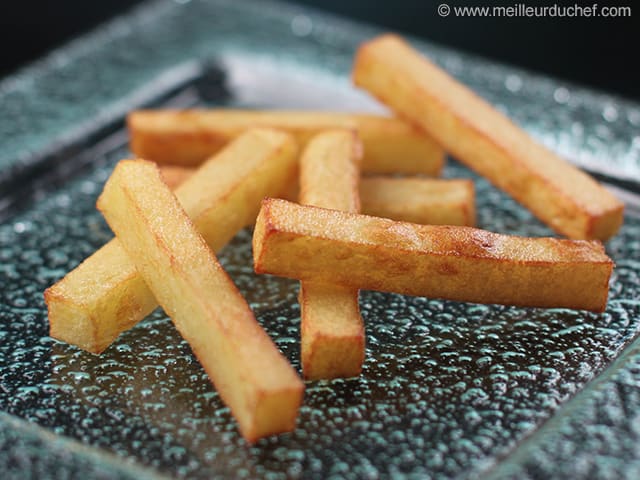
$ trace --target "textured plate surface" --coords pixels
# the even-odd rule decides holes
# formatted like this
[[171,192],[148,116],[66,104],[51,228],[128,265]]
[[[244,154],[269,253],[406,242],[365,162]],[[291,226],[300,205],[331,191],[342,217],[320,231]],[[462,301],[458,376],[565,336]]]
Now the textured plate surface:
[[[617,265],[611,284],[609,307],[602,316],[583,312],[475,305],[363,291],[360,303],[367,328],[367,360],[359,379],[308,383],[298,429],[292,434],[263,440],[251,448],[244,444],[230,415],[190,351],[161,310],[124,335],[99,357],[50,339],[42,291],[112,236],[93,204],[116,161],[128,154],[122,123],[125,112],[142,105],[214,105],[260,107],[380,110],[379,106],[349,85],[348,72],[356,44],[378,31],[305,10],[268,2],[191,1],[150,3],[0,84],[0,211],[6,220],[0,225],[0,425],[0,464],[7,477],[23,478],[25,469],[37,477],[154,478],[170,477],[375,478],[402,473],[414,477],[637,477],[640,473],[640,348],[635,339],[640,328],[640,216],[630,207],[621,233],[606,246]],[[419,42],[418,46],[545,143],[578,164],[632,190],[640,176],[640,108],[635,104]],[[251,273],[250,231],[242,231],[221,255],[221,260],[251,304],[260,322],[299,369],[299,313],[296,282]],[[499,232],[538,236],[552,233],[512,200],[452,160],[444,173],[449,177],[470,177],[476,179],[480,227]]]

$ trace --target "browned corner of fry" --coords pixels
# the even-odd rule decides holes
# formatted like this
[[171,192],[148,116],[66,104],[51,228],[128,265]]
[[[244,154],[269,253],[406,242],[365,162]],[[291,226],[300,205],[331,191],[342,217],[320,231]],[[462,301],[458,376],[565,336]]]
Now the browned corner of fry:
[[371,48],[376,44],[381,42],[392,41],[399,41],[404,43],[402,37],[395,33],[391,32],[387,32],[369,39],[365,41],[360,44],[356,51],[355,58],[356,64],[359,59],[359,56],[364,53],[370,48]]
[[303,367],[303,377],[307,380],[316,380],[338,378],[352,378],[361,375],[365,354],[365,342],[364,333],[339,337],[326,334],[317,334],[313,341],[303,353],[302,363]]
[[270,210],[273,199],[267,197],[262,200],[261,207],[256,220],[253,233],[252,244],[254,267],[254,271],[257,273],[265,273],[263,266],[264,243],[270,234],[275,228],[272,222]]
[[597,239],[604,242],[615,236],[624,223],[624,204],[620,202],[615,207],[604,213],[598,216],[591,216],[588,220],[588,225],[587,230],[589,238]]
[[108,187],[112,179],[119,175],[120,170],[128,163],[139,162],[143,162],[151,164],[157,169],[157,165],[153,162],[148,161],[140,159],[121,159],[116,165],[110,176],[104,186],[103,191],[96,201],[96,206],[97,210],[103,213],[106,208],[108,208],[108,205],[105,205],[105,201],[104,197],[105,191]]
[[49,336],[54,339],[75,345],[90,353],[101,354],[111,343],[98,342],[99,337],[97,323],[89,316],[85,316],[86,328],[81,329],[83,334],[75,337],[70,335],[71,328],[76,321],[81,321],[78,317],[83,306],[72,302],[62,293],[56,292],[55,284],[45,290],[44,295],[45,303],[47,307],[47,314],[49,322]]
[[353,65],[351,72],[351,80],[353,84],[359,86],[358,77],[359,70],[361,66],[366,65],[368,62],[367,55],[368,57],[368,49],[372,40],[361,43],[357,48],[354,56]]
[[268,416],[264,416],[256,415],[249,424],[237,424],[240,432],[247,444],[251,445],[263,438],[286,433],[293,431],[296,426],[299,410],[303,400],[304,392],[304,382],[298,381],[296,386],[291,386],[280,390],[276,393],[267,395],[263,392],[256,392],[256,402],[259,406],[258,409],[271,411],[274,408],[278,408],[287,412],[287,415],[281,418],[278,423],[273,423],[272,418]]
[[45,303],[46,304],[48,305],[50,300],[55,296],[55,292],[51,289],[53,289],[53,286],[52,286],[45,289],[43,294]]
[[45,289],[44,294],[44,298],[45,304],[47,308],[47,312],[49,321],[49,333],[51,337],[55,338],[55,324],[50,320],[53,318],[52,311],[52,306],[53,302],[55,302],[58,297],[53,289],[53,286]]
[[370,55],[370,50],[374,48],[379,43],[388,42],[388,41],[406,44],[402,37],[397,34],[390,32],[388,32],[372,38],[360,44],[355,53],[352,74],[353,76],[357,71],[356,66],[366,65],[369,61],[367,57]]
[[53,311],[53,307],[56,302],[60,303],[64,303],[65,299],[63,295],[56,294],[55,285],[54,285],[44,290],[44,300],[47,308],[47,312],[49,321],[49,330],[50,336],[56,338],[55,325],[55,314]]

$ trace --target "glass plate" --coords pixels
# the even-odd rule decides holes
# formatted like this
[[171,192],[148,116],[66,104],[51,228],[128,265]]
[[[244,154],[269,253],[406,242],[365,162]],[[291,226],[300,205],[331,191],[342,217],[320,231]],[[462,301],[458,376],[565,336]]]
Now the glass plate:
[[[123,119],[128,110],[145,106],[216,106],[383,111],[380,106],[350,85],[348,73],[356,46],[380,31],[306,9],[270,2],[195,1],[153,1],[56,51],[39,62],[0,83],[0,314],[0,463],[4,478],[86,477],[91,478],[296,478],[461,477],[465,478],[634,477],[640,476],[640,345],[640,218],[638,202],[640,171],[640,107],[634,103],[411,39],[416,46],[515,120],[544,143],[603,180],[629,203],[623,229],[606,247],[617,264],[611,283],[609,305],[605,314],[469,304],[370,292],[360,294],[367,331],[366,361],[361,378],[307,383],[297,431],[247,446],[237,432],[236,425],[188,347],[160,310],[119,339],[100,357],[50,339],[42,292],[112,236],[93,204],[116,161],[128,155]],[[252,273],[249,231],[242,231],[219,257],[278,346],[299,370],[299,313],[296,282]],[[477,189],[479,226],[493,231],[534,236],[553,234],[518,204],[452,160],[444,176],[474,178]]]

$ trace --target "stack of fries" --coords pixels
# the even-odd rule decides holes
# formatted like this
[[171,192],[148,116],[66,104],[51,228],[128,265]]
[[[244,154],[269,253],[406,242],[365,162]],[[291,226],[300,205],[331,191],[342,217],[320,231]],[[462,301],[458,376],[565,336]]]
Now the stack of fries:
[[[254,270],[300,280],[302,374],[308,379],[327,379],[360,375],[365,352],[365,334],[358,304],[359,288],[463,301],[526,306],[605,310],[613,263],[600,243],[615,234],[622,224],[623,204],[590,177],[539,144],[492,107],[419,54],[397,36],[384,35],[362,45],[357,54],[353,74],[355,84],[369,91],[395,112],[396,117],[341,113],[229,111],[136,111],[128,116],[132,151],[138,159],[119,162],[96,204],[117,236],[45,292],[51,336],[100,354],[124,331],[134,326],[159,304],[172,319],[237,420],[241,434],[249,441],[294,429],[304,387],[301,379],[258,323],[248,305],[214,255],[241,229],[254,224]],[[438,180],[446,151],[505,191],[557,232],[571,239],[514,237],[475,229],[474,187],[470,180]]]

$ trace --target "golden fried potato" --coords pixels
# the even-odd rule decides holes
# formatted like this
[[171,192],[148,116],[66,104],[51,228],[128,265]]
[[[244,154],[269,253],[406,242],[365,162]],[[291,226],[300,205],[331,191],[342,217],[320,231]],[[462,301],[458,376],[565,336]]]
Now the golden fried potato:
[[[279,195],[297,176],[297,147],[293,138],[286,133],[265,129],[254,129],[246,132],[208,161],[176,190],[176,194],[185,209],[191,216],[200,232],[214,251],[221,249],[241,228],[253,223],[263,197]],[[45,300],[48,308],[51,336],[98,354],[109,346],[120,334],[135,325],[157,307],[156,300],[115,238],[100,249],[45,292]]]
[[130,148],[135,155],[164,164],[176,164],[186,166],[195,166],[224,146],[229,141],[250,127],[266,127],[282,129],[294,135],[301,146],[319,131],[334,128],[357,129],[365,149],[362,165],[363,171],[377,173],[420,173],[435,176],[439,175],[444,162],[443,149],[416,128],[397,119],[378,115],[300,111],[260,111],[215,109],[178,111],[164,110],[144,110],[131,112],[127,119],[130,136]]
[[[475,226],[476,222],[475,199],[475,192],[472,180],[461,179],[400,178],[377,176],[360,178],[359,192],[361,212],[368,215],[377,216],[402,221],[425,224]],[[196,169],[169,165],[161,165],[160,170],[167,185],[177,185],[190,176]],[[292,200],[297,199],[299,194],[299,184],[294,182],[291,189],[278,198]]]
[[163,165],[159,166],[161,173],[162,179],[167,185],[170,189],[174,190],[181,184],[189,178],[198,169],[194,168],[172,165]]
[[304,387],[294,370],[257,322],[249,306],[213,254],[178,200],[164,183],[155,163],[143,160],[123,160],[117,166],[98,200],[97,205],[139,273],[191,348],[238,422],[241,433],[247,441],[253,442],[262,437],[294,429]]
[[397,36],[383,35],[363,44],[358,51],[353,70],[353,79],[356,85],[363,87],[400,115],[419,126],[459,160],[511,195],[557,232],[572,238],[606,240],[617,232],[623,221],[623,204],[588,175],[567,162],[547,148],[536,141],[490,105],[429,61]]
[[[301,283],[299,297],[301,312],[301,359],[304,376],[309,379],[325,379],[356,376],[360,374],[364,357],[364,326],[359,310],[357,290],[337,286],[332,283],[306,281]],[[362,154],[362,146],[356,132],[347,130],[327,130],[316,135],[308,143],[300,159],[300,203],[353,212],[359,212],[360,202],[358,187],[360,174],[359,170]]]
[[360,375],[365,353],[365,338],[364,327],[359,308],[358,290],[333,284],[306,281],[301,283],[299,298],[301,313],[301,359],[304,377],[311,380],[355,377]]
[[360,196],[363,214],[423,224],[475,226],[475,196],[472,180],[416,178],[402,178],[371,177],[360,180]]
[[360,212],[360,200],[359,195],[360,167],[362,156],[362,145],[357,133],[349,130],[334,129],[324,131],[313,137],[308,143],[300,158],[300,183],[299,200],[302,204],[353,212]]
[[557,307],[603,311],[606,306],[609,278],[614,265],[599,241],[565,240],[550,238],[527,238],[497,234],[469,227],[421,225],[301,205],[278,199],[265,199],[257,219],[253,237],[254,267],[257,273],[268,273],[297,279],[330,282],[349,287],[472,302],[526,306]]

